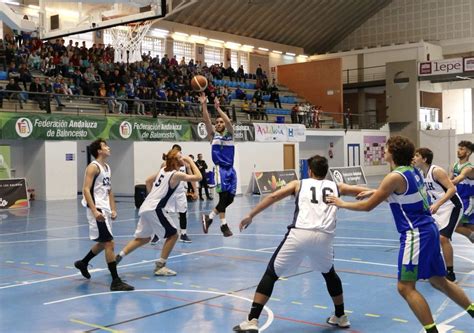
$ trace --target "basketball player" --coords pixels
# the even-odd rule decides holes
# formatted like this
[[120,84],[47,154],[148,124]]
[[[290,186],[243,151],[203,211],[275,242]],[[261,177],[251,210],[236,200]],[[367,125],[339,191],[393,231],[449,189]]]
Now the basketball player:
[[117,216],[114,196],[111,189],[111,171],[109,166],[106,162],[111,153],[110,149],[104,140],[99,138],[93,142],[89,146],[91,154],[95,159],[86,168],[83,186],[83,196],[82,203],[84,207],[87,207],[86,212],[89,225],[89,236],[91,240],[97,242],[83,259],[75,262],[74,265],[86,279],[92,278],[87,268],[91,259],[105,249],[105,257],[112,279],[110,290],[115,291],[127,291],[134,290],[134,287],[127,284],[120,279],[117,272],[117,265],[114,252],[114,244],[111,223]]
[[[146,181],[146,186],[148,194],[139,211],[140,216],[134,236],[136,238],[129,242],[117,256],[116,261],[120,263],[121,259],[139,247],[148,243],[153,235],[158,235],[164,230],[164,236],[165,240],[162,250],[160,259],[156,260],[154,274],[158,276],[173,276],[178,273],[166,267],[166,262],[178,238],[177,231],[173,221],[167,213],[165,207],[173,202],[176,198],[175,192],[178,187],[180,182],[198,181],[202,178],[198,168],[190,158],[181,154],[178,150],[172,149],[166,154],[165,163],[165,167],[161,168],[159,172],[148,177]],[[193,175],[189,175],[179,171],[180,167],[188,163],[191,167]]]
[[252,209],[250,213],[240,222],[240,231],[244,230],[252,223],[252,219],[259,213],[274,203],[292,194],[296,195],[296,205],[293,222],[288,227],[288,231],[280,245],[274,253],[256,290],[250,312],[246,320],[232,329],[237,332],[258,332],[258,319],[273,290],[274,284],[284,273],[296,270],[306,256],[310,258],[311,268],[316,271],[322,272],[329,294],[332,298],[335,308],[335,313],[326,320],[329,324],[343,328],[350,328],[350,322],[344,310],[342,283],[334,268],[333,261],[333,243],[336,225],[336,207],[326,205],[326,198],[328,194],[340,195],[338,194],[355,195],[368,189],[357,186],[350,186],[343,183],[336,184],[335,182],[325,179],[328,169],[328,162],[326,158],[317,155],[308,159],[310,178],[292,182],[266,197]]
[[[187,198],[187,188],[189,183],[194,190],[192,196],[195,201],[197,198],[197,192],[195,182],[188,183],[184,182],[180,182],[178,186],[175,191],[175,200],[169,201],[165,209],[168,212],[176,212],[179,214],[180,232],[180,236],[179,241],[187,243],[191,243],[192,241],[187,234],[187,205],[188,207]],[[179,171],[187,174],[192,175],[189,164],[185,164],[180,167]],[[182,149],[180,145],[175,144],[171,147],[181,152]],[[192,155],[188,156],[193,161]]]
[[451,237],[456,227],[462,216],[463,206],[460,197],[456,192],[456,188],[449,178],[445,170],[435,165],[432,165],[433,153],[429,148],[417,148],[412,164],[423,172],[425,187],[431,201],[430,211],[440,232],[440,242],[447,270],[446,278],[454,282],[456,279],[453,267],[453,248],[451,244]]
[[370,196],[367,201],[355,202],[346,202],[335,196],[328,196],[326,200],[337,207],[361,211],[370,211],[383,201],[388,200],[395,222],[398,231],[401,235],[398,263],[398,291],[408,304],[427,332],[432,333],[438,331],[428,304],[423,296],[416,290],[416,281],[420,279],[429,279],[431,284],[459,305],[474,318],[474,303],[470,302],[463,290],[454,283],[445,278],[446,270],[440,249],[439,232],[431,215],[428,198],[424,186],[422,176],[419,171],[411,166],[415,151],[413,143],[407,138],[400,136],[395,136],[388,140],[386,150],[386,159],[394,169],[382,181],[378,189],[369,191],[359,194],[359,198]]
[[202,219],[203,230],[206,234],[216,215],[219,216],[221,223],[221,231],[225,237],[231,237],[233,234],[227,224],[225,216],[226,209],[233,201],[236,193],[237,185],[237,178],[235,170],[233,167],[235,150],[233,135],[233,127],[230,119],[220,108],[219,100],[216,97],[214,101],[218,115],[216,119],[214,129],[207,108],[207,99],[205,94],[201,93],[199,100],[202,106],[203,116],[207,131],[209,140],[211,140],[212,150],[212,159],[216,168],[216,191],[219,195],[219,201],[215,208],[211,211],[209,215],[203,214]]
[[456,185],[458,193],[462,200],[464,207],[464,212],[461,221],[455,231],[465,236],[474,244],[474,165],[468,161],[474,149],[474,144],[469,141],[461,141],[458,145],[457,156],[459,161],[455,163],[452,171],[451,178],[454,185]]

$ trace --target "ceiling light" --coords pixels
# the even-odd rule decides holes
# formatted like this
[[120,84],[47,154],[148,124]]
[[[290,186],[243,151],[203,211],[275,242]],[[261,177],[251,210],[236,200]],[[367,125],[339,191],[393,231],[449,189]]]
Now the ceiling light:
[[28,8],[36,10],[39,10],[40,8],[40,6],[34,5],[28,5]]
[[274,50],[272,52],[277,54],[281,54],[284,52],[280,51]]
[[186,37],[190,36],[188,34],[179,32],[175,32],[174,34],[178,36]]
[[254,49],[253,48],[255,47],[251,45],[244,45],[241,47],[246,48]]
[[153,29],[153,32],[157,34],[163,35],[167,35],[169,32],[168,30],[158,29]]
[[295,57],[293,56],[297,55],[294,53],[286,52],[285,54],[289,56]]
[[191,35],[190,37],[194,39],[201,40],[207,40],[207,37],[202,36],[198,35]]
[[213,42],[220,43],[224,43],[224,41],[222,40],[209,38],[211,39],[208,40]]
[[299,55],[299,57],[305,58],[309,58],[308,57],[307,55]]
[[257,48],[262,51],[264,51],[268,52],[269,50],[269,49],[261,47]]

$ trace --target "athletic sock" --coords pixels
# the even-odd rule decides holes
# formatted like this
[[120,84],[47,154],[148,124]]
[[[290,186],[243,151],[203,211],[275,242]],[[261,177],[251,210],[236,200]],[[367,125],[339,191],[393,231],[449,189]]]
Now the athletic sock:
[[249,321],[255,318],[258,319],[263,309],[264,305],[262,304],[257,303],[253,302],[252,305],[251,310],[248,316],[248,319]]
[[214,219],[214,218],[216,215],[213,210],[212,210],[209,215],[209,219]]
[[447,271],[448,273],[452,273],[453,271],[453,266],[447,266]]
[[221,220],[221,225],[223,225],[227,224],[226,221],[225,217],[224,219],[223,217]]
[[187,230],[185,229],[181,229],[181,235],[185,235]]
[[114,280],[118,278],[119,278],[117,271],[117,265],[116,261],[114,261],[109,263],[108,264],[108,268],[112,276],[113,281]]
[[89,252],[81,261],[85,263],[86,264],[88,264],[90,260],[96,256],[97,255],[93,253],[91,249]]
[[126,255],[126,254],[123,250],[119,252],[119,256],[121,257],[125,257]]
[[336,317],[340,317],[344,315],[345,314],[344,309],[344,303],[343,303],[339,305],[335,305],[335,313]]
[[166,259],[160,257],[157,261],[156,264],[157,267],[161,267],[160,268],[165,266],[167,261]]
[[438,333],[438,331],[435,323],[432,324],[423,326],[425,327],[424,328],[426,332],[427,333]]
[[474,303],[471,303],[467,309],[466,310],[473,319],[474,317]]

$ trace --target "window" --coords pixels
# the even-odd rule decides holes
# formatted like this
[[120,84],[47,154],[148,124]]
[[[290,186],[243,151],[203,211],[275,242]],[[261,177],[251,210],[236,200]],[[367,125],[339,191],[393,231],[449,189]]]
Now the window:
[[242,52],[242,50],[239,54],[240,65],[242,65],[245,73],[248,73],[249,69],[248,52]]
[[93,44],[93,36],[94,32],[85,32],[87,33],[83,33],[64,37],[65,43],[67,45],[69,44],[69,40],[73,40],[73,45],[75,45],[75,42],[79,42],[79,47],[83,46],[82,45],[83,40],[84,41],[86,42],[86,46],[87,48],[91,48]]
[[[173,55],[175,55],[178,62],[184,57],[186,62],[190,62],[190,59],[194,59],[194,45],[193,43],[178,41],[174,41],[173,44]],[[173,57],[169,54],[169,58]]]
[[239,67],[239,52],[234,50],[231,50],[231,66],[236,72]]
[[103,37],[104,45],[107,46],[112,44],[112,35],[111,31],[107,29],[108,30],[103,30]]
[[158,57],[156,56],[162,57],[164,54],[164,40],[159,38],[146,36],[143,40],[142,43],[142,51],[141,49],[142,54],[146,54],[150,53],[152,57]]
[[224,61],[223,60],[223,49],[219,47],[208,46],[204,46],[204,60],[207,65],[210,66],[214,64],[219,64]]

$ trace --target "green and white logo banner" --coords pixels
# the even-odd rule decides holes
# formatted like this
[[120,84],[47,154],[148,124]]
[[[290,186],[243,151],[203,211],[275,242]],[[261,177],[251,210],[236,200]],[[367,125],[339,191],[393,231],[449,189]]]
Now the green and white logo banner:
[[154,118],[146,119],[141,119],[129,117],[113,117],[75,116],[55,115],[33,114],[24,114],[20,115],[15,113],[0,112],[0,137],[3,139],[30,139],[53,140],[92,140],[96,138],[101,137],[105,139],[157,141],[190,141],[192,138],[191,126],[189,122],[184,120],[163,120]]

